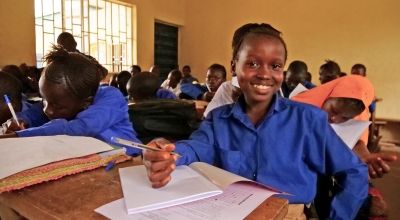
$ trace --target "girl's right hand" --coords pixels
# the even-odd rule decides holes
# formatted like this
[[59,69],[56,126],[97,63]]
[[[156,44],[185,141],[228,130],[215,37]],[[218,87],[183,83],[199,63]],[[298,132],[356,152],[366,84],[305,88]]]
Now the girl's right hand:
[[150,146],[159,148],[164,150],[162,151],[143,150],[143,162],[147,170],[148,177],[151,183],[153,188],[159,188],[165,186],[171,179],[171,173],[176,169],[176,164],[177,156],[170,154],[175,149],[175,145],[171,144],[168,140],[164,139],[156,139],[147,144]]
[[16,131],[23,130],[27,128],[26,123],[24,121],[20,120],[18,120],[19,124],[19,126],[14,119],[10,119],[6,122],[5,122],[7,130],[6,129],[6,134],[15,132]]

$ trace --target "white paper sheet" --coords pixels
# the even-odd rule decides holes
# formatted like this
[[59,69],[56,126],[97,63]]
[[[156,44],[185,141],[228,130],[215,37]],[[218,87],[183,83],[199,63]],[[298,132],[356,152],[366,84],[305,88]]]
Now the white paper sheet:
[[308,89],[300,83],[299,83],[289,95],[289,99],[290,99],[294,96],[305,91],[308,91]]
[[355,145],[360,138],[364,131],[367,129],[371,122],[369,121],[363,121],[351,119],[343,123],[335,124],[331,124],[332,127],[340,138],[343,140],[350,149],[353,149]]
[[252,212],[260,204],[266,199],[276,193],[275,193],[255,184],[241,183],[243,182],[233,184],[227,187],[222,194],[212,197],[181,205],[152,211],[129,215],[127,213],[125,209],[124,198],[120,199],[107,204],[100,207],[95,210],[97,213],[101,214],[110,219],[127,220],[165,220],[169,219],[180,220],[184,220],[188,219],[195,220],[206,220],[210,219],[221,220],[229,219],[231,220],[242,219]]
[[0,179],[19,172],[25,170],[53,162],[71,158],[80,157],[104,151],[112,150],[113,148],[107,144],[94,138],[78,136],[56,135],[58,136],[48,136],[26,137],[12,138],[0,139]]
[[148,180],[146,168],[142,165],[141,166],[137,166],[122,168],[119,169],[121,184],[126,203],[127,211],[130,214],[162,208],[181,204],[216,195],[222,193],[222,190],[213,184],[203,176],[186,166],[178,166],[172,174],[172,181],[163,187],[158,189],[151,188],[151,184]]

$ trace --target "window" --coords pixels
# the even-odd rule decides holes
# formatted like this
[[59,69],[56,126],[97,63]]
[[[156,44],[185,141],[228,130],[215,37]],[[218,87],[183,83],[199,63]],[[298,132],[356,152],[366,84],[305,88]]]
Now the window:
[[77,43],[77,49],[84,53],[92,56],[96,59],[110,71],[118,72],[124,69],[128,69],[132,62],[136,60],[136,53],[133,53],[133,47],[136,46],[136,40],[132,35],[132,18],[134,10],[133,6],[128,4],[105,0],[35,0],[35,14],[36,58],[37,66],[41,67],[45,65],[42,60],[43,56],[50,48],[52,44],[56,44],[56,40],[59,34],[64,31],[72,33]]

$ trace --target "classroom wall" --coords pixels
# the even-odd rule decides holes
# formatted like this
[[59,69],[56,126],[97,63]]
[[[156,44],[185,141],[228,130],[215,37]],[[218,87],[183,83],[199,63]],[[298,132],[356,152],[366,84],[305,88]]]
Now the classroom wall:
[[[179,65],[191,64],[194,74],[204,82],[206,69],[211,64],[216,62],[225,65],[229,70],[229,62],[231,58],[231,52],[230,43],[234,30],[244,23],[253,22],[269,22],[282,31],[288,47],[288,63],[293,60],[298,59],[304,60],[309,66],[315,84],[319,84],[318,77],[318,69],[325,59],[333,59],[341,65],[343,71],[349,72],[352,65],[357,62],[364,63],[368,69],[368,77],[374,84],[377,96],[384,99],[377,105],[377,117],[400,119],[400,110],[396,95],[400,93],[400,62],[400,27],[400,1],[394,0],[355,0],[351,1],[343,0],[332,1],[310,0],[306,1],[298,0],[248,0],[124,0],[124,2],[136,5],[137,17],[137,61],[144,69],[148,69],[154,62],[154,21],[157,20],[181,27],[180,34]],[[26,62],[31,65],[35,63],[34,8],[33,0],[15,0],[13,1],[0,1],[0,25],[2,29],[0,33],[0,67],[12,63],[18,63]]]
[[366,64],[368,77],[376,87],[376,96],[384,99],[377,106],[377,117],[394,118],[400,119],[400,105],[396,94],[400,94],[400,12],[400,1],[394,0],[354,0],[350,1],[344,0],[331,1],[311,0],[306,1],[300,0],[228,0],[224,1],[204,0],[191,0],[187,7],[184,27],[182,27],[181,58],[182,64],[190,64],[195,75],[204,81],[206,69],[211,63],[218,62],[228,67],[231,56],[230,44],[234,30],[244,23],[253,22],[264,22],[272,24],[282,32],[288,48],[288,60],[287,65],[292,61],[298,59],[306,61],[313,76],[313,83],[319,84],[318,77],[319,66],[323,64],[325,59],[332,59],[339,63],[343,71],[349,73],[352,65],[356,63]]

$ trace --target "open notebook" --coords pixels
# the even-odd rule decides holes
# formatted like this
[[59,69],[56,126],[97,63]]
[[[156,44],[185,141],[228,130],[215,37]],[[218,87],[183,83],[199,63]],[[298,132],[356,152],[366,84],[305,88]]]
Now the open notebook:
[[120,169],[121,184],[124,196],[124,199],[118,200],[105,205],[95,210],[109,218],[114,219],[150,219],[155,217],[168,215],[173,219],[190,219],[195,215],[197,219],[233,219],[244,218],[261,203],[266,199],[277,192],[267,187],[254,182],[205,163],[198,162],[187,166],[178,166],[172,174],[172,180],[164,187],[157,189],[153,189],[148,179],[145,167],[141,166],[129,167]]

